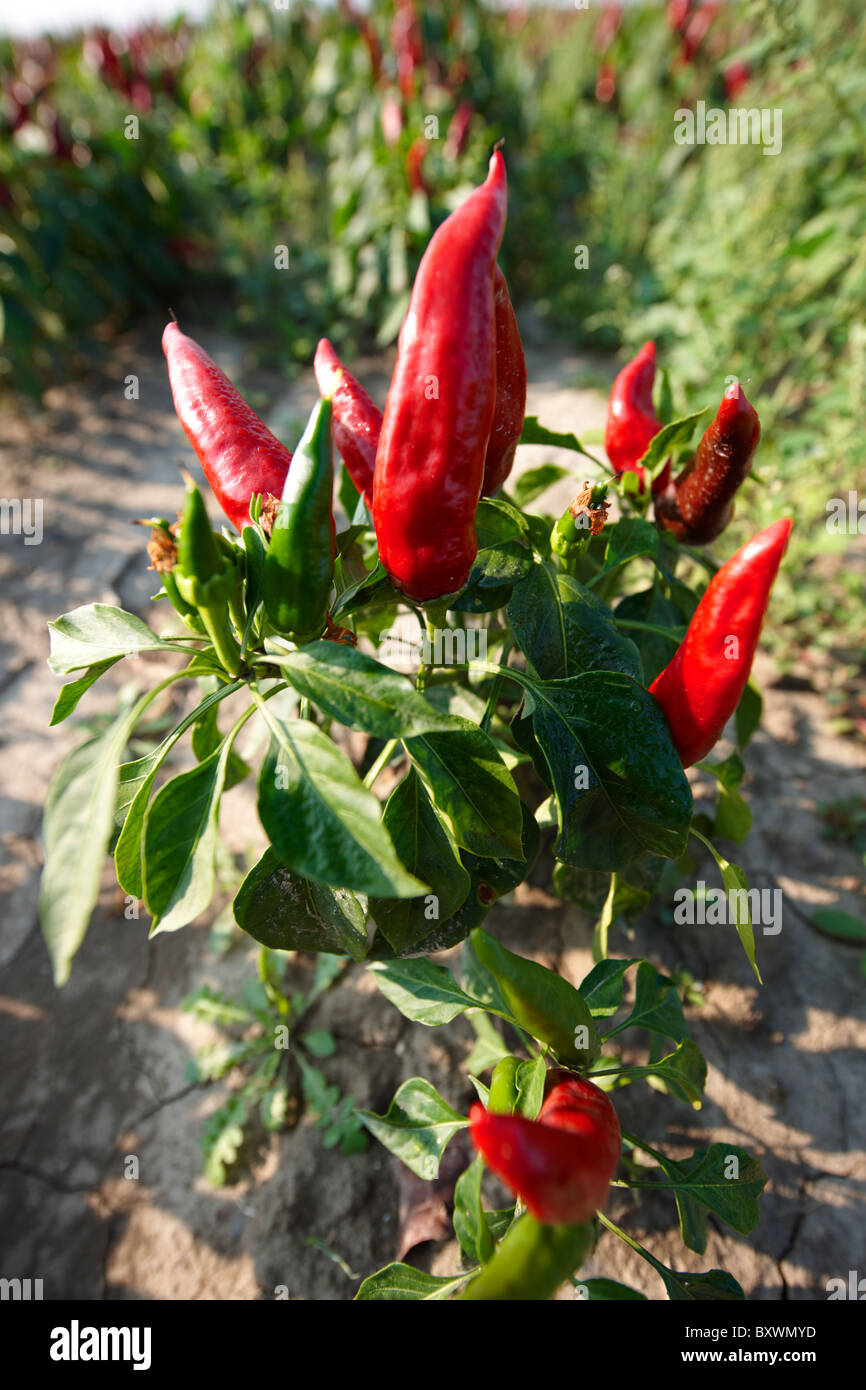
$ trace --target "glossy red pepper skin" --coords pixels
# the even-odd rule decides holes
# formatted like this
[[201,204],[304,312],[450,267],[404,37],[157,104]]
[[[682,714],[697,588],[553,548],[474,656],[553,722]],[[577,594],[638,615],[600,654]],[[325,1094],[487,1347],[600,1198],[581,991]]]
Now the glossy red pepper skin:
[[539,1221],[553,1225],[582,1223],[604,1206],[621,1151],[621,1133],[616,1113],[608,1096],[590,1081],[575,1076],[554,1085],[534,1122],[517,1115],[491,1113],[477,1103],[470,1109],[470,1131],[475,1145],[488,1165]]
[[758,415],[747,399],[741,386],[735,382],[725,392],[715,418],[702,437],[695,457],[671,485],[655,499],[655,515],[661,526],[671,531],[679,542],[690,545],[707,544],[721,534],[733,516],[735,494],[750,471],[761,433]]
[[482,494],[489,497],[501,488],[511,471],[525,416],[527,379],[525,359],[516,318],[503,272],[496,266],[494,274],[494,299],[496,342],[496,391],[493,423],[486,451]]
[[653,407],[652,396],[656,365],[655,343],[649,340],[640,351],[617,375],[610,393],[604,443],[610,463],[616,471],[632,471],[646,450],[651,439],[661,426]]
[[267,428],[201,346],[171,322],[164,329],[162,340],[176,412],[215,496],[226,516],[239,532],[249,523],[249,504],[255,494],[281,498],[292,454]]
[[376,453],[382,422],[382,413],[356,379],[344,368],[328,339],[322,339],[318,345],[314,361],[315,375],[321,394],[332,401],[332,425],[334,446],[342,458],[353,481],[368,507],[372,509],[373,478]]
[[736,708],[747,683],[771,591],[793,524],[789,517],[772,524],[744,544],[713,577],[696,610],[684,638],[672,660],[649,688],[661,706],[670,726],[673,740],[685,768],[701,760],[710,752]]
[[497,150],[491,158],[488,177],[436,231],[421,261],[398,345],[398,356],[385,407],[374,472],[373,513],[381,561],[397,587],[412,600],[424,603],[464,587],[477,553],[475,514],[484,478],[484,462],[494,416],[496,388],[496,336],[493,285],[494,268],[504,229],[506,209],[506,179],[503,155]]
[[[616,377],[609,397],[604,444],[610,463],[617,473],[628,471],[639,472],[642,492],[645,487],[643,472],[638,465],[650,442],[662,427],[654,409],[652,396],[656,367],[656,351],[654,342],[649,340]],[[653,481],[652,489],[654,494],[666,487],[669,480],[669,463],[662,470]]]

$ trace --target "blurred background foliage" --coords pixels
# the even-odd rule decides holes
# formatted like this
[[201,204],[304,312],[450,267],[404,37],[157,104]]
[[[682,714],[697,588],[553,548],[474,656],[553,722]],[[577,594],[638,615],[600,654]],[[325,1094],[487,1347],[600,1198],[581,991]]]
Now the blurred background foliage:
[[[308,362],[323,332],[346,353],[395,341],[415,268],[432,229],[482,176],[492,142],[504,136],[510,184],[509,223],[501,258],[518,307],[530,305],[565,344],[624,355],[652,336],[671,375],[677,414],[717,401],[729,372],[747,381],[764,425],[756,479],[747,484],[723,553],[755,527],[790,509],[798,522],[771,638],[783,663],[831,648],[837,661],[839,720],[866,731],[866,710],[845,686],[863,663],[863,545],[851,546],[852,563],[837,563],[846,539],[826,532],[826,499],[863,486],[866,458],[866,37],[861,0],[671,0],[668,4],[488,8],[474,0],[375,0],[363,10],[344,0],[327,11],[303,0],[274,4],[217,2],[204,23],[0,43],[0,384],[33,395],[79,371],[94,352],[109,353],[112,333],[167,305],[248,335],[252,354],[287,373]],[[783,152],[768,156],[761,145],[678,145],[673,141],[674,111],[698,102],[782,111]],[[279,247],[287,248],[288,270],[274,272]],[[587,247],[588,268],[574,267],[578,246]]]

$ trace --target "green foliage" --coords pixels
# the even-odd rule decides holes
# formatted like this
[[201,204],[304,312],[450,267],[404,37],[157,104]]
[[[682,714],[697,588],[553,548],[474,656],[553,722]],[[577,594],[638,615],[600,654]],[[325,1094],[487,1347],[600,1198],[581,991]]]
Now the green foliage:
[[231,1077],[232,1088],[226,1101],[206,1119],[201,1138],[204,1174],[212,1185],[221,1186],[233,1179],[263,1132],[281,1132],[297,1118],[298,1092],[321,1130],[324,1147],[340,1146],[345,1155],[363,1152],[368,1142],[351,1096],[343,1095],[309,1059],[323,1060],[333,1055],[337,1047],[332,1035],[319,1028],[301,1032],[298,1025],[320,994],[338,979],[346,960],[320,956],[309,992],[286,995],[282,986],[288,960],[284,953],[264,947],[260,950],[258,979],[248,981],[238,999],[204,986],[194,990],[181,1004],[182,1009],[221,1031],[221,1038],[201,1048],[187,1066],[189,1080],[211,1084]]

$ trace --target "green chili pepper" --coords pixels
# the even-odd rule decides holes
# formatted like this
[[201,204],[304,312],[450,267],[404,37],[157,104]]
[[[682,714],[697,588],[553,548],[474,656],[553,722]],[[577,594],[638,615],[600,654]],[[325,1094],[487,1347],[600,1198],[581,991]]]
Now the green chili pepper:
[[178,588],[177,577],[174,571],[164,571],[161,576],[163,587],[170,602],[182,620],[196,632],[202,635],[206,635],[206,630],[198,611],[183,598]]
[[512,1114],[518,1098],[517,1074],[521,1064],[520,1059],[509,1055],[499,1060],[493,1070],[487,1106],[488,1110],[497,1113]]
[[196,609],[220,660],[228,673],[236,677],[242,669],[239,645],[232,631],[229,615],[230,605],[237,602],[240,577],[233,561],[218,544],[218,537],[214,535],[202,496],[196,487],[189,482],[178,541],[178,563],[175,571],[177,590],[184,601]]
[[263,597],[266,615],[274,629],[298,642],[318,636],[324,625],[328,610],[334,571],[335,529],[332,511],[333,471],[331,436],[331,401],[322,398],[314,408],[290,466],[265,561],[263,576]]
[[548,1300],[566,1279],[577,1269],[591,1252],[595,1244],[597,1229],[594,1219],[578,1225],[556,1226],[537,1222],[528,1212],[511,1225],[482,1271],[462,1291],[459,1299],[470,1301]]
[[561,1059],[583,1068],[590,1066],[600,1050],[598,1031],[589,1009],[580,993],[562,977],[538,964],[511,952],[479,927],[471,932],[471,942],[477,958],[495,979],[507,1008],[518,1025],[538,1040],[550,1046]]

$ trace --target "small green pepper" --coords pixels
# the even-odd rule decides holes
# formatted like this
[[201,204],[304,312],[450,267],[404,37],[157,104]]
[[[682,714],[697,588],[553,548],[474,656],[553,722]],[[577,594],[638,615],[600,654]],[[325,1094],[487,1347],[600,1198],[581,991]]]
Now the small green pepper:
[[332,510],[333,472],[330,399],[321,399],[314,408],[290,466],[264,564],[263,597],[266,615],[274,630],[300,642],[319,636],[327,616],[333,579],[335,554],[335,529]]
[[551,550],[560,556],[572,558],[585,552],[593,536],[599,533],[604,523],[607,513],[606,499],[608,483],[600,483],[590,487],[588,484],[585,489],[563,513],[554,525],[550,538]]
[[488,1110],[497,1113],[512,1114],[518,1098],[517,1074],[522,1062],[517,1057],[509,1055],[501,1059],[493,1069],[487,1106]]
[[232,631],[229,615],[230,606],[237,601],[240,577],[233,561],[218,543],[218,537],[214,535],[201,492],[189,481],[178,540],[178,563],[175,570],[177,590],[184,601],[196,609],[220,660],[226,671],[236,677],[242,669],[239,645]]
[[595,1219],[578,1225],[556,1226],[539,1222],[526,1212],[513,1223],[497,1246],[492,1258],[458,1297],[466,1301],[497,1301],[546,1300],[575,1272],[593,1249],[598,1231]]

